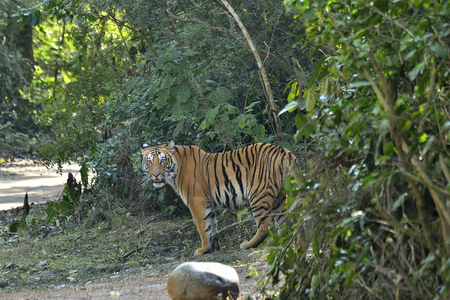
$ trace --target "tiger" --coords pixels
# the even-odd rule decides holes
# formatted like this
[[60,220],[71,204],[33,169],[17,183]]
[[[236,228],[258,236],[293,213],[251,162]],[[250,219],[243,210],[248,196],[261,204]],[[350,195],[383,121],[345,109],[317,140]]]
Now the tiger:
[[196,256],[220,250],[219,237],[216,226],[215,209],[221,207],[233,210],[240,210],[247,207],[251,209],[257,225],[257,232],[250,241],[245,241],[240,244],[241,249],[254,248],[261,244],[268,235],[268,229],[272,222],[270,213],[280,213],[285,205],[284,184],[287,175],[293,171],[294,166],[298,165],[298,160],[291,151],[280,146],[267,143],[256,143],[240,149],[218,153],[208,153],[195,146],[184,146],[176,145],[172,139],[168,144],[154,146],[150,146],[146,143],[141,143],[140,148],[143,156],[142,167],[147,180],[152,181],[154,187],[159,188],[168,183],[181,198],[188,207],[192,215],[201,239],[201,247],[195,251]]

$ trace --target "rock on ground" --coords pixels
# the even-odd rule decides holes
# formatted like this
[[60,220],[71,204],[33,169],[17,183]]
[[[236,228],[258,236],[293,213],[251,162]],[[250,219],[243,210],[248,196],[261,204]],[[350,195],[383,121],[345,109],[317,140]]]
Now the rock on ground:
[[169,295],[173,300],[184,300],[225,299],[228,295],[231,299],[235,299],[239,296],[240,288],[238,273],[231,267],[219,263],[211,262],[187,262],[177,267],[169,277],[167,287]]

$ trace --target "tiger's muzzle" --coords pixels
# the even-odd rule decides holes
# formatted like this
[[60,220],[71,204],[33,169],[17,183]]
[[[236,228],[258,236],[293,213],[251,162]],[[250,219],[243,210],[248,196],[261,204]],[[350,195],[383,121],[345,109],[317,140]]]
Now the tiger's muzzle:
[[164,186],[165,184],[165,180],[164,175],[159,174],[153,175],[155,174],[151,174],[151,176],[150,176],[153,182],[153,185],[158,188]]

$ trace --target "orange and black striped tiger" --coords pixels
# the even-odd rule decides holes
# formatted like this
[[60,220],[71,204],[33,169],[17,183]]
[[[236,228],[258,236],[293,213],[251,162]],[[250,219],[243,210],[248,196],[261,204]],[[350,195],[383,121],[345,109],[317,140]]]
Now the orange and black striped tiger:
[[289,150],[276,145],[265,143],[258,143],[236,150],[220,153],[207,153],[196,146],[180,146],[171,141],[167,144],[152,147],[145,143],[141,144],[141,151],[143,155],[143,169],[146,175],[152,180],[155,187],[161,187],[167,183],[171,185],[189,208],[196,224],[202,243],[202,247],[196,250],[196,254],[202,254],[220,249],[215,219],[215,207],[223,207],[234,210],[250,207],[256,220],[258,231],[250,241],[244,241],[240,246],[244,249],[258,246],[266,237],[272,220],[267,214],[281,212],[285,204],[284,183],[287,174],[292,171],[297,159]]

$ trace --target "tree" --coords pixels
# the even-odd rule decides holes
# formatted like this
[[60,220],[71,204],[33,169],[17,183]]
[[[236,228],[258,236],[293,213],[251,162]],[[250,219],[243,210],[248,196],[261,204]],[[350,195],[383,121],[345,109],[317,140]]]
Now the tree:
[[32,28],[35,24],[32,20],[27,17],[21,19],[15,15],[15,5],[21,5],[26,3],[19,2],[14,5],[12,1],[0,2],[0,9],[3,13],[0,17],[0,122],[0,136],[3,142],[0,146],[0,155],[12,155],[14,151],[21,152],[27,152],[30,148],[33,142],[29,140],[29,136],[37,132],[38,128],[34,122],[36,111],[38,105],[30,100],[30,94],[29,85],[33,76],[34,69],[33,64],[34,59],[32,37]]

